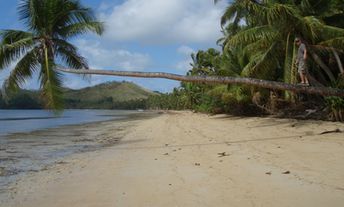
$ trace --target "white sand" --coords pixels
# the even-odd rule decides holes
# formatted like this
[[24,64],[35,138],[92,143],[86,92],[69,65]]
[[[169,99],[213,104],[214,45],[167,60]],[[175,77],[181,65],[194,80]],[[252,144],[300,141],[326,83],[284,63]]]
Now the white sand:
[[[167,113],[152,119],[141,121],[129,131],[118,145],[99,151],[80,154],[66,159],[67,164],[57,165],[47,170],[29,175],[14,186],[16,190],[11,201],[0,205],[5,206],[41,207],[54,206],[63,207],[154,206],[232,206],[315,206],[344,206],[344,133],[318,134],[326,130],[344,129],[344,124],[326,122],[263,118],[246,118],[202,115],[189,112]],[[217,153],[225,153],[222,157]],[[291,173],[282,174],[287,171]]]

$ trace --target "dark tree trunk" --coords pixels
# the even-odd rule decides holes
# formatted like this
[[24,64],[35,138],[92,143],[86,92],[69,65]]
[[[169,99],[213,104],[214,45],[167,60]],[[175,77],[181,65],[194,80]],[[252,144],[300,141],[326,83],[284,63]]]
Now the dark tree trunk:
[[329,78],[331,82],[335,82],[336,78],[335,77],[328,66],[326,65],[316,53],[312,52],[311,53],[312,57],[315,62],[321,67],[319,68],[322,68]]
[[338,54],[336,50],[332,48],[332,51],[334,55],[340,72],[340,74],[344,74],[344,71],[342,63]]

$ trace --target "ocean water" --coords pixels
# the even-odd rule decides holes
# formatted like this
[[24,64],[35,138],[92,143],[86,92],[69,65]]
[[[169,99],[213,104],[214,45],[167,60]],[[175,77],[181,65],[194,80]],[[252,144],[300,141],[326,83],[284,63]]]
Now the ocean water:
[[63,125],[80,124],[93,122],[102,121],[125,118],[130,114],[136,113],[135,111],[113,110],[66,110],[61,114],[56,116],[53,112],[45,110],[0,110],[0,136],[12,133],[23,132],[27,132],[42,129],[58,127]]
[[[0,201],[1,199],[1,194],[8,191],[9,184],[13,182],[21,176],[28,172],[34,172],[42,170],[48,166],[63,161],[63,157],[76,153],[94,150],[117,143],[121,133],[123,121],[128,121],[140,118],[145,118],[154,114],[146,112],[115,110],[65,110],[61,115],[56,116],[51,112],[43,110],[0,110]],[[109,131],[111,128],[111,134],[104,134],[104,125]]]

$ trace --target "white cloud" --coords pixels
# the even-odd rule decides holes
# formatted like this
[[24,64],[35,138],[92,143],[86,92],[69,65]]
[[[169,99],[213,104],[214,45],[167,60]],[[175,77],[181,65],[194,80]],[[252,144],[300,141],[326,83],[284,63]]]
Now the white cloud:
[[107,49],[103,46],[101,46],[99,42],[93,41],[88,41],[81,39],[76,43],[80,49],[81,54],[88,59],[91,67],[95,68],[104,69],[106,68],[111,69],[133,71],[140,71],[150,65],[151,61],[149,55],[135,52],[131,52],[126,50],[120,49]]
[[184,45],[183,45],[181,46],[177,49],[177,51],[178,53],[186,56],[191,56],[192,53],[195,53],[195,50],[188,46]]
[[179,61],[176,65],[176,67],[178,71],[182,71],[184,73],[188,71],[192,68],[190,64],[191,63],[190,59],[185,59],[181,61]]
[[128,0],[123,3],[114,7],[111,13],[100,15],[106,23],[107,27],[105,37],[117,41],[135,41],[149,43],[205,43],[214,42],[221,36],[219,20],[226,6],[226,0],[214,5],[213,0]]
[[[113,70],[136,71],[142,71],[150,65],[152,61],[149,55],[136,52],[132,52],[127,50],[114,48],[108,49],[105,42],[102,43],[101,41],[80,39],[75,42],[75,43],[79,49],[81,55],[87,59],[91,69],[109,69]],[[87,76],[86,79],[82,79],[82,76],[78,75],[66,74],[64,77],[64,86],[75,89],[96,85],[104,82],[117,80],[116,81],[126,80],[129,78],[121,77],[121,78],[109,76],[103,76],[97,75]]]
[[176,67],[178,71],[182,71],[184,73],[191,69],[191,65],[190,64],[192,61],[191,55],[192,53],[196,53],[196,51],[190,47],[185,45],[182,45],[184,46],[180,46],[177,50],[177,54],[178,53],[183,56],[182,57],[180,61],[176,64]]

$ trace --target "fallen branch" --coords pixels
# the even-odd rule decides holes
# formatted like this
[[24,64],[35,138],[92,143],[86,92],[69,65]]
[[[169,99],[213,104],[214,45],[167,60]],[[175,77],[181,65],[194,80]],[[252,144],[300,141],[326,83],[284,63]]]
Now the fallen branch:
[[341,131],[341,130],[337,128],[338,129],[326,131],[320,133],[319,135],[321,135],[331,133],[340,133],[344,131]]

